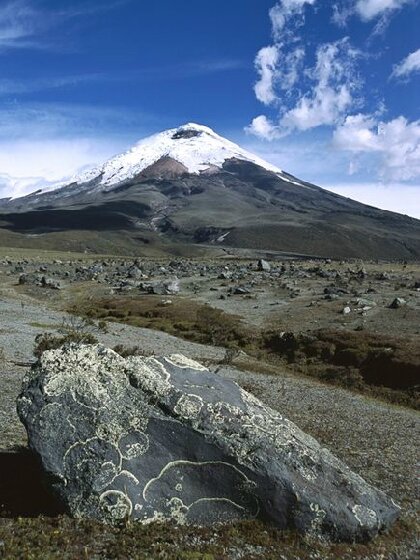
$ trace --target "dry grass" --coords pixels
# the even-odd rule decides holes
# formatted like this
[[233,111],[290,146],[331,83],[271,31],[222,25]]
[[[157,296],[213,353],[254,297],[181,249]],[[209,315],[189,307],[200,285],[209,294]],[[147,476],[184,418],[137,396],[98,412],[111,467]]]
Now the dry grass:
[[420,379],[420,337],[416,335],[409,337],[386,336],[381,334],[358,331],[323,329],[309,333],[281,333],[277,331],[267,331],[262,334],[263,345],[266,350],[268,359],[280,357],[299,371],[324,381],[369,394],[397,404],[401,404],[417,408],[419,404],[418,380]]
[[[281,333],[277,330],[264,330],[259,332],[244,323],[239,317],[183,297],[173,297],[169,302],[161,297],[148,295],[138,296],[127,295],[94,299],[78,297],[68,310],[73,314],[101,321],[104,325],[108,321],[124,323],[134,326],[159,330],[190,341],[233,349],[242,349],[249,355],[245,365],[249,367],[249,360],[255,362],[250,369],[267,373],[275,373],[275,366],[287,367],[294,372],[314,377],[324,382],[337,385],[397,404],[417,408],[419,404],[418,383],[420,376],[420,336],[416,335],[403,337],[389,336],[361,331],[323,329],[307,333]],[[241,367],[243,357],[234,361]]]
[[69,312],[93,319],[120,322],[134,326],[155,329],[192,341],[230,348],[235,347],[245,348],[249,345],[252,339],[251,333],[238,317],[188,299],[180,298],[171,299],[171,304],[164,301],[162,297],[146,295],[137,297],[123,297],[104,298],[97,300],[82,300],[70,307]]
[[59,348],[66,344],[95,344],[99,342],[98,339],[92,331],[101,331],[106,332],[107,327],[107,323],[102,321],[96,324],[91,320],[87,319],[82,319],[74,316],[64,320],[58,330],[60,334],[58,335],[47,332],[41,333],[35,337],[35,344],[33,353],[36,358],[40,358],[43,352]]
[[178,526],[168,523],[144,526],[138,523],[128,523],[119,528],[104,526],[97,522],[76,520],[61,516],[56,518],[12,519],[0,519],[0,557],[4,560],[69,560],[78,559],[125,560],[130,558],[138,560],[228,560],[234,558],[245,560],[278,560],[282,558],[286,560],[320,558],[327,560],[402,558],[401,552],[405,552],[404,542],[412,540],[415,528],[411,522],[399,521],[391,531],[367,545],[330,544],[307,540],[290,531],[281,531],[259,522],[249,521],[225,525],[215,525],[208,527]]

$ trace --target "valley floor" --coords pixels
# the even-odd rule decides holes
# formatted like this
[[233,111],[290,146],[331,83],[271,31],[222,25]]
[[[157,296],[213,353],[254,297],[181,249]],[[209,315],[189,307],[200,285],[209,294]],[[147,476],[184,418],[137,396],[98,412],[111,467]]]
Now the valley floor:
[[[234,380],[316,438],[364,478],[391,496],[402,508],[401,519],[389,534],[381,536],[369,545],[332,545],[312,542],[256,524],[248,523],[208,529],[158,526],[143,528],[130,524],[117,530],[91,522],[82,522],[59,516],[54,504],[43,493],[39,476],[26,451],[26,435],[15,411],[15,401],[20,389],[22,378],[32,361],[35,335],[47,331],[56,333],[67,314],[62,310],[73,301],[75,293],[92,294],[92,281],[70,284],[60,291],[17,285],[17,273],[13,272],[18,257],[2,267],[0,278],[0,452],[0,558],[11,559],[135,558],[195,560],[238,559],[353,559],[414,559],[418,543],[418,488],[415,474],[418,457],[419,415],[414,409],[397,406],[295,373],[285,365],[278,364],[265,367],[243,353],[233,363],[222,364],[226,351],[221,347],[189,341],[164,332],[118,322],[107,322],[107,332],[94,332],[100,341],[108,346],[140,347],[143,351],[163,355],[181,353],[219,370],[220,374]],[[385,289],[370,295],[377,302],[372,314],[367,316],[354,312],[348,317],[341,314],[342,300],[324,301],[318,296],[325,281],[321,276],[286,279],[296,291],[294,298],[289,297],[291,289],[279,286],[280,281],[274,277],[255,274],[250,297],[220,299],[230,286],[251,282],[248,277],[223,284],[226,280],[216,280],[213,271],[181,278],[181,293],[186,292],[197,301],[206,302],[246,318],[254,329],[269,321],[274,324],[280,319],[274,316],[278,307],[282,308],[290,329],[302,323],[313,328],[334,324],[354,328],[360,321],[371,322],[373,330],[393,328],[406,336],[419,333],[418,299],[409,284],[418,272],[418,268],[406,269],[393,265],[385,268],[398,270],[398,279],[389,283]],[[383,305],[395,296],[395,282],[399,285],[398,294],[409,299],[410,306],[404,310],[390,310]],[[96,284],[99,295],[105,295],[108,285]],[[49,273],[61,265],[48,264]],[[380,273],[380,265],[376,266],[371,278]],[[410,276],[405,288],[401,277]],[[227,265],[226,278],[234,268]]]

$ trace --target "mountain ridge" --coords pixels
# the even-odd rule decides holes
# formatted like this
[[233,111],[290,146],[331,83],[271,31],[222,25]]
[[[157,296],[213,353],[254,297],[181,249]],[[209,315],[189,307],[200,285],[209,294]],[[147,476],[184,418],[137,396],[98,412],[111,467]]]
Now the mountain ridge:
[[420,220],[365,205],[300,180],[273,166],[218,135],[206,127],[192,124],[160,133],[140,142],[131,150],[82,175],[77,180],[59,187],[12,200],[0,201],[0,228],[24,237],[46,235],[51,237],[58,232],[68,232],[69,238],[74,232],[123,233],[133,240],[140,239],[157,244],[209,245],[250,249],[281,251],[341,258],[353,257],[399,259],[420,259]]
[[224,162],[229,159],[236,158],[246,161],[250,161],[268,170],[283,176],[287,180],[287,174],[277,167],[217,134],[209,127],[193,123],[188,123],[180,127],[167,130],[147,137],[141,140],[128,150],[109,159],[105,163],[84,171],[66,180],[50,184],[44,188],[37,189],[32,193],[11,197],[10,201],[32,195],[42,195],[72,185],[90,183],[94,181],[105,190],[133,178],[155,164],[163,158],[171,158],[183,166],[188,173],[198,174],[214,167],[221,168]]

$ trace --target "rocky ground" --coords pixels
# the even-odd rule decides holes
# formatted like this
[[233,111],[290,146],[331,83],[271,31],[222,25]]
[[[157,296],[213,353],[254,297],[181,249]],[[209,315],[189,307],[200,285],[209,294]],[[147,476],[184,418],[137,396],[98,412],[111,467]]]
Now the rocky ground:
[[[11,456],[24,457],[22,449],[26,444],[26,434],[15,413],[15,400],[20,390],[22,377],[32,361],[35,336],[43,332],[57,332],[67,316],[66,310],[78,299],[113,298],[160,298],[166,307],[181,302],[207,303],[228,313],[241,317],[247,327],[255,332],[268,326],[283,331],[310,331],[324,327],[353,331],[360,328],[381,335],[415,336],[420,334],[420,269],[419,265],[323,261],[293,261],[258,262],[253,260],[171,261],[131,260],[80,256],[16,253],[0,255],[0,481],[0,488],[4,491]],[[88,558],[257,558],[414,558],[416,549],[416,519],[418,491],[415,474],[419,421],[418,414],[411,408],[397,406],[304,376],[283,363],[269,364],[242,353],[232,363],[220,364],[226,354],[223,348],[189,341],[163,332],[119,322],[107,322],[107,332],[95,331],[95,336],[106,345],[138,346],[144,351],[162,355],[177,352],[208,364],[224,376],[233,379],[316,438],[369,482],[383,490],[402,506],[402,520],[395,531],[366,548],[347,546],[339,550],[273,539],[257,542],[240,528],[235,538],[216,528],[213,537],[199,531],[185,535],[187,552],[171,552],[170,544],[158,557],[149,552],[142,557],[118,544],[118,538],[133,539],[132,528],[123,528],[121,534],[93,529],[95,546],[86,531],[65,518],[48,525],[49,538],[58,527],[86,543]],[[53,548],[54,536],[48,541],[51,551],[47,557],[33,544],[32,555],[23,546],[25,536],[38,529],[31,521],[20,522],[5,513],[0,522],[0,558],[57,558],[60,554]],[[69,548],[68,558],[83,558],[81,548]],[[13,516],[28,514],[29,508],[20,503]],[[7,506],[12,509],[9,487]],[[244,542],[238,545],[238,533]],[[126,549],[126,556],[118,555]]]

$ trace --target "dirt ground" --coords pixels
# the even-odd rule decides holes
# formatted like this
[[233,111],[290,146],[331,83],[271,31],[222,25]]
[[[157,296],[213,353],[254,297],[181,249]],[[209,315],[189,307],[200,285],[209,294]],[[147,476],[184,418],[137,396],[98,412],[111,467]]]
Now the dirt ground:
[[[418,461],[419,415],[415,410],[390,404],[298,374],[285,365],[265,367],[256,358],[241,354],[233,364],[220,366],[220,374],[233,379],[311,434],[369,482],[387,492],[402,508],[400,528],[366,548],[348,546],[339,550],[313,547],[304,554],[285,546],[281,557],[271,542],[262,547],[244,543],[242,548],[224,543],[215,553],[205,538],[187,547],[190,555],[165,549],[160,558],[210,560],[218,558],[337,558],[414,559],[418,550],[418,484],[416,478],[416,465]],[[179,294],[162,295],[162,301],[184,298],[206,304],[240,317],[250,329],[273,328],[283,331],[310,331],[321,328],[358,329],[385,335],[412,336],[420,333],[420,264],[343,262],[271,262],[271,271],[261,271],[254,260],[197,262],[186,263],[177,268],[164,261],[138,263],[147,281],[161,281],[179,277]],[[40,484],[33,471],[26,453],[26,434],[16,415],[15,404],[23,376],[33,360],[34,336],[45,331],[57,332],[71,302],[78,297],[112,297],[116,292],[117,273],[110,278],[114,265],[109,263],[97,278],[81,279],[71,272],[76,268],[94,266],[98,259],[81,255],[17,253],[9,252],[0,256],[0,504],[4,512],[0,521],[0,558],[77,558],[81,548],[56,551],[53,546],[43,554],[34,544],[31,556],[23,546],[24,537],[18,516],[30,517],[36,525],[27,526],[28,533],[41,528],[36,524],[42,514],[57,515],[57,511],[28,506],[22,498],[16,473],[28,468],[36,486]],[[224,348],[191,342],[166,333],[109,321],[106,332],[97,331],[98,340],[111,347],[120,344],[139,347],[155,354],[181,353],[215,367],[225,356]],[[38,271],[42,267],[41,273],[59,281],[61,289],[57,290],[26,283],[19,285],[19,274]],[[127,533],[104,536],[99,529],[101,548],[85,553],[87,558],[123,558],[109,548],[109,539],[115,543]],[[70,519],[72,536],[89,540]],[[397,308],[389,307],[396,297],[404,302]],[[125,557],[154,558],[145,554]],[[129,294],[137,294],[139,289],[136,285]],[[46,532],[56,530],[48,524]]]

